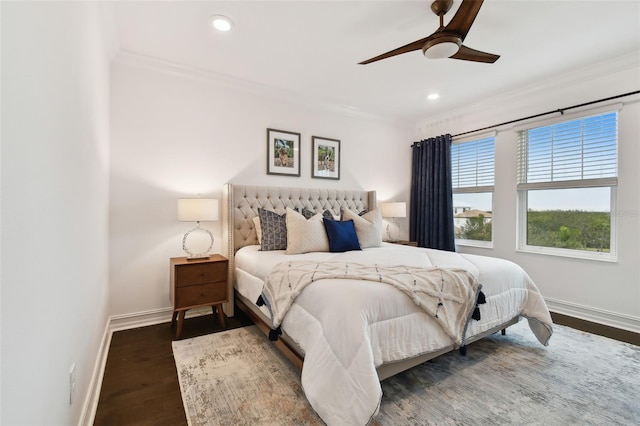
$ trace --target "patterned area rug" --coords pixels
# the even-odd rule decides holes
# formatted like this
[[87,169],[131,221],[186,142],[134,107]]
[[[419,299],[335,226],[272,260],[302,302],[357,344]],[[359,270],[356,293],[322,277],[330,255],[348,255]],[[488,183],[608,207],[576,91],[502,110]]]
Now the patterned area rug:
[[[383,381],[383,398],[379,414],[371,421],[372,425],[640,425],[640,347],[556,325],[549,347],[541,347],[523,320],[508,329],[506,337],[496,334],[468,346],[468,354],[464,358],[454,351]],[[190,425],[320,425],[324,424],[307,402],[300,384],[299,373],[255,326],[251,326],[172,343],[187,418]]]

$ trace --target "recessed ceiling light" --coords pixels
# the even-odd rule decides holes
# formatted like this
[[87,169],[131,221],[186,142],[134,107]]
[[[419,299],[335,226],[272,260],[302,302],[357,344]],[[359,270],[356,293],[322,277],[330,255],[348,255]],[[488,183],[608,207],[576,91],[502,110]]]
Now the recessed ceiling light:
[[437,93],[432,93],[427,96],[427,98],[430,100],[434,100],[439,98],[441,96]]
[[233,26],[233,22],[227,17],[222,15],[215,15],[211,18],[213,27],[219,31],[225,32],[230,30]]

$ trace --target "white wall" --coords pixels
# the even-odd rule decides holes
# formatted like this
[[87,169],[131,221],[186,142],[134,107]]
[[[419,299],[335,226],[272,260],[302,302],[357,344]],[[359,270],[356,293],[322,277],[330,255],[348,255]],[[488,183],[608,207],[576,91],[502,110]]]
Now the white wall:
[[[111,313],[122,318],[139,313],[166,313],[169,306],[169,257],[184,255],[181,244],[182,235],[194,224],[177,222],[176,200],[181,197],[199,194],[219,198],[225,182],[262,185],[378,190],[378,200],[408,200],[410,177],[410,148],[412,127],[346,115],[259,95],[260,88],[198,72],[175,68],[121,52],[112,67],[110,210],[110,251]],[[266,128],[273,128],[301,133],[301,177],[266,175]],[[311,139],[312,135],[341,139],[341,180],[311,179]],[[202,224],[212,231],[216,239],[213,251],[220,251],[221,230],[220,222]],[[403,225],[406,238],[406,220]]]
[[[1,2],[2,104],[2,148],[1,171],[2,215],[1,255],[2,273],[1,313],[2,365],[1,423],[8,425],[69,425],[81,422],[91,381],[108,321],[108,202],[109,84],[108,49],[113,47],[113,40],[105,36],[110,34],[109,10],[96,2],[43,3],[29,2]],[[73,404],[69,402],[69,369],[74,362],[76,366],[77,387]]]
[[[611,263],[516,252],[516,175],[517,135],[511,126],[505,126],[499,130],[496,140],[496,176],[493,217],[494,249],[459,247],[459,251],[504,258],[514,261],[524,267],[537,284],[552,310],[640,332],[640,200],[638,189],[640,178],[640,97],[636,96],[614,101],[627,103],[619,114],[619,180],[616,209],[618,262]],[[449,132],[455,134],[540,113],[634,91],[640,89],[640,59],[636,53],[576,72],[554,78],[458,111],[453,115],[431,118],[417,124],[416,131],[420,138]]]
[[[168,257],[183,255],[180,239],[190,225],[177,222],[175,200],[186,195],[200,194],[219,197],[224,182],[296,186],[377,189],[381,200],[408,200],[410,180],[410,143],[414,140],[448,132],[455,133],[638,89],[638,55],[628,56],[530,86],[460,110],[417,123],[412,136],[403,125],[343,115],[259,95],[256,87],[191,70],[186,70],[121,53],[112,68],[112,119],[110,215],[110,255],[111,311],[116,317],[142,313],[166,313],[169,307]],[[515,132],[507,127],[499,130],[496,153],[498,164],[494,212],[495,224],[494,249],[461,248],[460,251],[507,258],[520,264],[533,276],[553,310],[637,331],[640,323],[640,201],[636,187],[639,177],[636,165],[640,155],[637,144],[628,142],[638,140],[638,104],[630,103],[620,114],[620,169],[617,210],[626,214],[618,216],[618,262],[614,264],[529,254],[516,252]],[[302,178],[266,176],[266,131],[267,127],[302,132]],[[341,139],[343,160],[342,179],[337,182],[310,178],[310,140],[312,135]],[[214,250],[220,250],[220,222],[205,224],[217,238]],[[407,237],[408,221],[400,220],[403,236]]]

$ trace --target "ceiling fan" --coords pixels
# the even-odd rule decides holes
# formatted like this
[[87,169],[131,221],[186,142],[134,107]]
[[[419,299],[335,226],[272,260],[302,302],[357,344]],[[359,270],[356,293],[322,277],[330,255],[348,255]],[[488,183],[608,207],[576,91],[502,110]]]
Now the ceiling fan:
[[500,56],[472,49],[462,44],[482,5],[483,0],[464,0],[449,23],[445,27],[443,21],[444,15],[450,10],[453,4],[453,0],[436,0],[431,5],[431,9],[440,19],[440,26],[434,33],[424,38],[359,63],[366,64],[416,50],[422,50],[426,57],[432,59],[447,58],[488,63],[494,63]]

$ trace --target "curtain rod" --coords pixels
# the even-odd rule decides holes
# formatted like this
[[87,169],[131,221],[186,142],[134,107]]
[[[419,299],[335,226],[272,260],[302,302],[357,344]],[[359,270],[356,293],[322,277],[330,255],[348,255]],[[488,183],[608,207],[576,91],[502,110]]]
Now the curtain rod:
[[598,103],[616,99],[640,93],[640,89],[635,91],[626,93],[610,97],[584,103],[562,108],[517,119],[481,128],[473,130],[460,133],[452,136],[453,138],[485,130],[487,130],[505,125],[527,120],[551,114],[556,113],[564,114],[565,111]]

